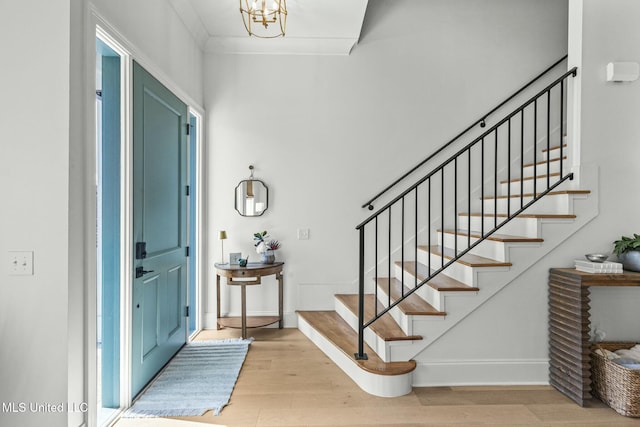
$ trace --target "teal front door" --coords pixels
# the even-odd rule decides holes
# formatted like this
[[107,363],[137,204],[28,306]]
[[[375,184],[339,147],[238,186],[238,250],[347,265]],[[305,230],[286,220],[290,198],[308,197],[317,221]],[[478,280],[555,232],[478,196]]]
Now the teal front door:
[[139,65],[134,62],[133,75],[133,220],[134,246],[132,250],[134,260],[132,310],[132,396],[137,395],[142,389],[186,342],[187,243],[187,126],[189,118],[187,106]]

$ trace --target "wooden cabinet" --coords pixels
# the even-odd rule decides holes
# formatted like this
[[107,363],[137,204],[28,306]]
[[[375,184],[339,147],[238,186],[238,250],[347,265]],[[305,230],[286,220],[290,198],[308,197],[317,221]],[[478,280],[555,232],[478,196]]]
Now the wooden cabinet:
[[597,274],[582,272],[575,269],[551,269],[549,279],[549,330],[550,384],[583,407],[591,397],[590,332],[590,287],[595,286],[615,287],[620,286],[640,286],[640,273],[626,271],[621,274]]

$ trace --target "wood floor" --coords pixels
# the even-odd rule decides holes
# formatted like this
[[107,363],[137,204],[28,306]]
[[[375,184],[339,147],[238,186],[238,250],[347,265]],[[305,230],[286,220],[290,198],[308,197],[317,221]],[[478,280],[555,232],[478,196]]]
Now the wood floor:
[[[203,416],[165,419],[121,419],[114,427],[195,427],[209,425],[238,426],[479,426],[640,426],[640,420],[621,416],[596,400],[588,409],[580,407],[549,386],[464,387],[415,388],[411,394],[397,398],[379,398],[364,393],[312,343],[296,329],[265,329],[249,330],[254,339],[229,404],[216,418],[210,411]],[[240,330],[203,331],[197,339],[217,339],[240,336]]]

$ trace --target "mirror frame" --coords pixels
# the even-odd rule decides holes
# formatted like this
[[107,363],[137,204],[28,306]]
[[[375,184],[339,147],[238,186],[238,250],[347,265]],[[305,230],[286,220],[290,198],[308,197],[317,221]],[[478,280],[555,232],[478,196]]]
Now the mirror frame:
[[[269,204],[269,191],[268,187],[262,180],[258,179],[246,179],[239,182],[234,191],[234,205],[235,209],[241,216],[248,217],[253,217],[262,216],[268,208]],[[246,197],[242,197],[239,201],[238,191],[242,184],[251,181],[260,183],[264,187],[265,191],[265,201],[264,199],[265,206],[263,210],[258,214],[251,215],[247,215],[241,211],[238,207],[240,203],[244,204]]]

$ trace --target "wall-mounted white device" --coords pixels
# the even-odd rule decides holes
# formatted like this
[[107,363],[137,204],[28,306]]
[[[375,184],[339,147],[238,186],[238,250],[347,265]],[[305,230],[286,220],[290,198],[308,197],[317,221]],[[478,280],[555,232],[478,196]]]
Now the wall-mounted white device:
[[606,67],[607,81],[616,82],[628,82],[637,80],[639,76],[640,72],[640,65],[635,62],[609,62]]

